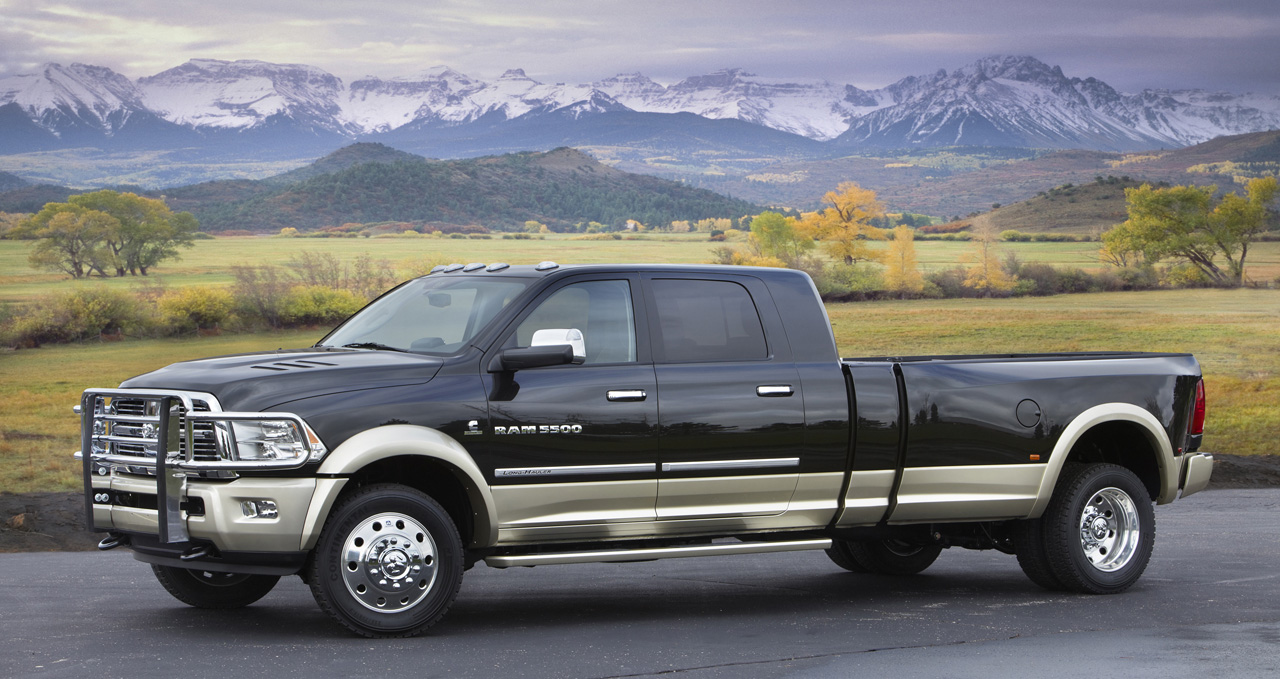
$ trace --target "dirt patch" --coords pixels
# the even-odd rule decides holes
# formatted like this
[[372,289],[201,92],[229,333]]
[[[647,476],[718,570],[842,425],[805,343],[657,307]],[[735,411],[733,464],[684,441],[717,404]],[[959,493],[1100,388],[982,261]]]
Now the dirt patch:
[[[81,494],[72,492],[19,493],[0,493],[0,552],[61,551],[91,551],[105,534],[87,532],[84,523],[84,499]],[[1210,489],[1271,488],[1280,487],[1280,455],[1241,456],[1216,454]]]

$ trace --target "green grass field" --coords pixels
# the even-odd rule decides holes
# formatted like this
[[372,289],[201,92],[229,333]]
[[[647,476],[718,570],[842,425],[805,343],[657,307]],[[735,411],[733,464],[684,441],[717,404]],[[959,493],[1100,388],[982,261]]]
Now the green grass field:
[[[262,237],[235,237],[196,241],[193,248],[183,251],[181,260],[165,262],[146,278],[129,277],[72,281],[65,275],[36,271],[26,261],[32,242],[0,240],[0,303],[23,302],[49,292],[87,284],[130,289],[144,282],[174,287],[193,285],[229,285],[232,280],[230,266],[240,264],[286,263],[300,250],[332,254],[348,261],[363,253],[398,264],[411,261],[534,263],[548,259],[562,263],[627,262],[705,263],[713,259],[712,249],[725,245],[743,248],[743,243],[711,243],[704,234],[645,234],[642,240],[575,241],[566,236],[553,233],[544,240],[484,240],[415,238],[329,239]],[[1004,243],[1000,248],[1015,253],[1021,261],[1091,269],[1099,268],[1098,243]],[[920,266],[927,271],[953,267],[972,246],[959,241],[921,241],[916,243]],[[1249,273],[1255,281],[1271,281],[1280,276],[1280,242],[1256,243],[1249,254]]]
[[[1205,449],[1236,454],[1274,453],[1280,416],[1280,292],[1269,290],[1193,290],[1078,295],[998,300],[940,300],[833,304],[828,307],[842,355],[851,356],[1003,352],[1125,350],[1192,352],[1199,358],[1206,377],[1209,408]],[[0,353],[0,488],[13,492],[76,489],[79,482],[71,452],[77,448],[77,420],[70,410],[85,387],[113,386],[131,376],[181,360],[228,353],[307,346],[323,335],[323,331],[295,331],[286,333],[67,345]]]

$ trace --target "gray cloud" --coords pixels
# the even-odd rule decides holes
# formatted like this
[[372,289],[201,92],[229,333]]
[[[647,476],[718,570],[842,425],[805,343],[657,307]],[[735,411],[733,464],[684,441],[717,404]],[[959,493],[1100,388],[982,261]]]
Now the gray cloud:
[[175,3],[168,0],[0,0],[0,73],[22,72],[44,61],[100,63],[132,77],[152,74],[194,58],[249,59],[312,64],[349,80],[364,75],[410,75],[442,63],[479,77],[492,77],[509,68],[523,68],[532,76],[548,82],[584,82],[636,70],[665,82],[733,65],[773,77],[813,77],[877,88],[903,77],[957,66],[996,53],[1028,54],[1061,66],[1069,76],[1098,77],[1125,91],[1149,87],[1199,87],[1280,94],[1280,14],[1274,0],[1082,0],[1066,3],[1034,3],[1023,0],[894,0],[879,2],[820,0],[599,0],[560,0],[405,2],[401,0],[263,2],[259,0],[221,0],[215,3]]

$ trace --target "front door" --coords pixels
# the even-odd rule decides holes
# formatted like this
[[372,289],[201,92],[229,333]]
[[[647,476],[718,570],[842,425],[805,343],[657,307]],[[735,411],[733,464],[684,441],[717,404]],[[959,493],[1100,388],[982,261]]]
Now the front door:
[[489,474],[499,520],[500,541],[509,543],[546,539],[594,539],[617,534],[621,524],[652,521],[655,517],[658,409],[654,368],[638,329],[638,278],[615,274],[601,277],[577,277],[544,292],[494,349],[529,346],[535,331],[545,329],[576,329],[582,333],[587,357],[582,365],[561,365],[490,374],[489,429],[483,436],[485,473]]

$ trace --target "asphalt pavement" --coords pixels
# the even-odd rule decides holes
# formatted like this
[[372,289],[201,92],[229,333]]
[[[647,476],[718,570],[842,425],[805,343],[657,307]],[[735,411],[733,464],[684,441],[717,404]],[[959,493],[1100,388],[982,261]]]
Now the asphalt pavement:
[[903,578],[848,574],[818,552],[810,552],[498,570],[479,565],[467,573],[458,599],[448,617],[425,636],[403,641],[356,638],[322,614],[299,578],[285,578],[270,595],[251,607],[234,611],[200,611],[173,600],[129,552],[0,554],[0,677],[415,677],[678,677],[682,679],[781,677],[1126,677],[1280,677],[1280,490],[1208,491],[1156,509],[1157,539],[1152,563],[1135,588],[1116,596],[1089,596],[1045,592],[1025,579],[1012,556],[950,548],[924,574]]

